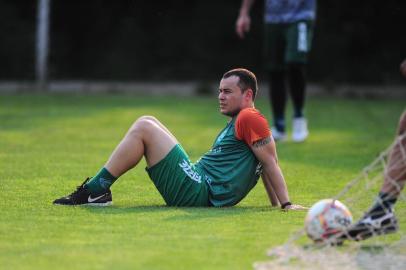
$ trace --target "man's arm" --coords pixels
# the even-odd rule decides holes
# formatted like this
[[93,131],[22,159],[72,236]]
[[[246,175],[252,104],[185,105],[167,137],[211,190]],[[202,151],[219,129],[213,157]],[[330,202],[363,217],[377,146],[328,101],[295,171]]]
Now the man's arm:
[[272,198],[272,192],[274,192],[283,209],[302,210],[307,208],[299,205],[290,204],[290,201],[287,186],[281,170],[278,164],[275,143],[271,136],[257,141],[252,144],[251,148],[253,152],[257,158],[262,164],[263,168],[262,177],[263,175],[263,181],[268,184],[264,184],[265,187],[272,203],[275,198]]
[[251,19],[249,14],[251,7],[255,1],[256,0],[242,0],[241,8],[240,9],[239,16],[236,22],[236,31],[237,35],[241,38],[244,38],[245,34],[245,32],[249,32],[250,30]]
[[270,180],[267,175],[267,174],[262,173],[261,177],[263,181],[264,186],[270,201],[272,206],[275,207],[279,206],[279,201],[271,185]]

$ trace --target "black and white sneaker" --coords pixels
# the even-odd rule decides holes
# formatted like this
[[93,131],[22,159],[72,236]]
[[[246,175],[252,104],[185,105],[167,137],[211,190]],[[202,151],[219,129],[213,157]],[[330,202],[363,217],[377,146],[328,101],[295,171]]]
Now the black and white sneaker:
[[97,196],[93,196],[85,186],[85,183],[91,178],[87,178],[81,185],[77,187],[76,191],[64,197],[54,200],[53,204],[62,205],[80,205],[103,206],[107,206],[112,205],[112,194],[109,188],[106,193]]
[[396,232],[398,229],[398,224],[397,219],[393,212],[394,211],[389,211],[382,216],[378,217],[374,217],[369,213],[368,213],[354,225],[350,226],[348,230],[344,233],[343,238],[357,241],[364,240],[373,236],[387,234]]

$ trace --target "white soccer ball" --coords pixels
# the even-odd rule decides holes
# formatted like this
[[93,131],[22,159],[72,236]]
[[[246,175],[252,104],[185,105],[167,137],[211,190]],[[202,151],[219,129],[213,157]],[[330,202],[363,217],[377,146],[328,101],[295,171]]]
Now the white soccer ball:
[[305,222],[305,229],[307,234],[309,238],[316,242],[323,242],[330,238],[331,236],[336,235],[341,232],[346,228],[352,223],[352,214],[344,204],[337,200],[329,199],[323,199],[313,205],[309,210],[306,217]]

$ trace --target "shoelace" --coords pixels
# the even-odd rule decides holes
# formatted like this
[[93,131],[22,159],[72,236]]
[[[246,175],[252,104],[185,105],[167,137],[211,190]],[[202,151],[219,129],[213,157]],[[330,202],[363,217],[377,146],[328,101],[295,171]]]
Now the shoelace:
[[78,193],[82,190],[84,186],[88,181],[89,180],[92,178],[88,177],[87,177],[83,183],[79,186],[77,186],[77,188],[74,192],[69,195],[70,197],[74,199]]

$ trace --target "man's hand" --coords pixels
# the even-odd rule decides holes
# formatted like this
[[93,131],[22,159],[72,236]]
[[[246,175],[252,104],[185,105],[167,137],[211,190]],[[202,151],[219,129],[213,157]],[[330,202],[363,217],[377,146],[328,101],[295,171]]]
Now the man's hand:
[[295,204],[290,204],[292,205],[288,205],[283,209],[281,210],[284,211],[293,210],[296,211],[305,211],[309,209],[309,208],[299,205]]
[[245,37],[245,33],[250,31],[250,27],[251,21],[250,16],[246,14],[240,14],[240,15],[237,20],[236,25],[236,32],[238,36],[242,39]]
[[239,16],[236,22],[236,32],[238,36],[242,39],[245,37],[245,33],[249,32],[250,30],[251,20],[249,14],[251,7],[255,1],[256,0],[242,0],[241,8],[240,9]]

